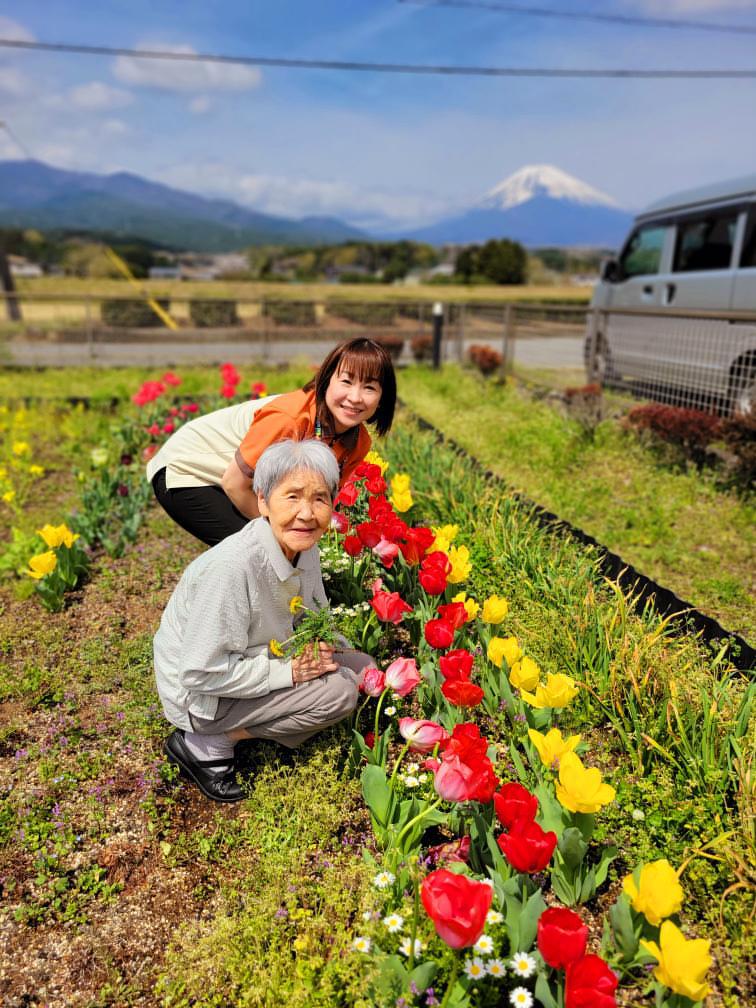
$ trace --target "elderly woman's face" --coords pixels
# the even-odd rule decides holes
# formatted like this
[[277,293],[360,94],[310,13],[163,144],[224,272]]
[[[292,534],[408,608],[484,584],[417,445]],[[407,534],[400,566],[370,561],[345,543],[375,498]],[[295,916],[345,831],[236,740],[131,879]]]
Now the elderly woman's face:
[[267,501],[258,493],[258,503],[261,515],[268,519],[270,526],[286,557],[291,561],[296,554],[308,549],[317,542],[329,526],[332,514],[332,499],[328,488],[321,476],[304,468],[291,473],[272,490]]

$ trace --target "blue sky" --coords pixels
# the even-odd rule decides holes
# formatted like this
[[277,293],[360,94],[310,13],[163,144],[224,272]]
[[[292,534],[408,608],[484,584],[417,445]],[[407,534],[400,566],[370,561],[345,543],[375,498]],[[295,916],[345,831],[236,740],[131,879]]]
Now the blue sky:
[[[362,226],[424,223],[470,205],[509,174],[526,164],[552,163],[611,196],[631,210],[675,190],[756,171],[756,81],[656,81],[451,78],[136,61],[132,59],[0,50],[0,116],[33,156],[62,167],[103,172],[127,170],[189,190],[227,197],[264,211],[292,216],[334,214]],[[230,54],[438,64],[562,67],[756,67],[756,36],[618,26],[586,21],[536,18],[481,9],[424,6],[392,0],[223,0],[101,0],[5,0],[0,8],[0,37],[113,46],[167,48]],[[531,6],[655,17],[675,17],[756,26],[756,1],[726,0],[544,0]],[[0,159],[23,156],[6,133],[0,132]]]

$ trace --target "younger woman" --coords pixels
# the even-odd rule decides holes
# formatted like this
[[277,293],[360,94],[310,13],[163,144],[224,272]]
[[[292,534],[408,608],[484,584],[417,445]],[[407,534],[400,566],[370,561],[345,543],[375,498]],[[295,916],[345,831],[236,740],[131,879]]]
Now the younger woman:
[[364,423],[372,423],[379,435],[387,434],[392,424],[396,398],[396,380],[390,356],[380,342],[360,337],[336,347],[323,362],[314,378],[300,390],[234,405],[199,417],[179,428],[148,463],[147,476],[162,507],[177,524],[208,545],[215,545],[259,515],[257,497],[251,487],[257,460],[268,446],[283,439],[320,439],[332,448],[340,467],[340,486],[346,481],[371,448],[371,440]]

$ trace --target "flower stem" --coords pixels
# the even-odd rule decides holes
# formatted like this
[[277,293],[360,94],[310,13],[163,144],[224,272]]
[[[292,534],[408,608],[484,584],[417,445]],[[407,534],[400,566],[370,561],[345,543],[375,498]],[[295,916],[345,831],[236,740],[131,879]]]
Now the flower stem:
[[459,970],[459,955],[455,953],[452,971],[443,1001],[442,1002],[440,1008],[446,1008],[451,998],[451,993],[456,982]]
[[442,799],[440,797],[438,800],[425,808],[417,815],[410,820],[402,829],[397,837],[396,843],[396,847],[399,848],[403,837],[409,832],[411,828],[424,818],[428,814],[435,809],[441,804]]
[[408,972],[411,974],[415,964],[415,947],[417,932],[419,909],[419,882],[417,873],[413,875],[414,889],[413,916],[410,940],[410,952],[408,966]]
[[398,770],[399,767],[402,761],[409,750],[411,742],[407,742],[403,748],[396,761],[389,784],[390,789],[393,791]]

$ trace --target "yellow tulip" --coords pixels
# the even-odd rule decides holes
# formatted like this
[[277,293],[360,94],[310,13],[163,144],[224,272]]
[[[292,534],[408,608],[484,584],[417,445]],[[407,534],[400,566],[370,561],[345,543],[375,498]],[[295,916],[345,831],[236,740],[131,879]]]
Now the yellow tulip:
[[701,939],[687,939],[672,921],[666,920],[661,924],[659,944],[652,941],[641,940],[639,944],[658,960],[658,965],[654,970],[654,975],[658,981],[677,993],[695,1002],[702,1001],[710,991],[710,986],[703,980],[712,963],[710,952],[711,940]]
[[480,609],[479,604],[474,599],[466,597],[466,592],[460,592],[452,598],[452,602],[462,602],[464,605],[469,619],[474,619],[477,615]]
[[528,691],[522,690],[521,695],[526,702],[536,709],[549,708],[560,708],[566,706],[578,692],[578,688],[571,678],[561,673],[548,673],[546,684],[537,686],[534,694]]
[[47,546],[53,549],[63,544],[70,549],[75,541],[79,538],[79,534],[74,534],[64,523],[58,526],[53,526],[49,524],[44,525],[43,528],[37,530],[37,534],[41,536]]
[[409,492],[410,488],[410,476],[406,473],[398,473],[393,476],[390,483],[393,493],[400,493]]
[[493,625],[500,624],[508,614],[509,607],[507,600],[494,594],[484,601],[482,617],[483,621]]
[[571,812],[588,813],[595,813],[603,806],[613,801],[616,795],[615,789],[602,781],[601,772],[596,768],[586,768],[575,752],[566,752],[561,759],[559,770],[559,780],[556,785],[556,796],[560,803]]
[[395,491],[389,499],[390,502],[396,511],[403,513],[407,511],[412,507],[414,502],[411,494],[409,490],[401,491]]
[[489,660],[500,669],[505,659],[509,668],[513,665],[522,657],[522,651],[516,637],[512,636],[507,638],[493,637],[488,645],[487,654]]
[[551,768],[558,764],[566,753],[574,751],[581,740],[581,735],[574,735],[564,739],[560,730],[556,728],[552,728],[544,735],[534,729],[528,729],[528,736],[536,749],[544,765]]
[[439,551],[448,554],[452,543],[458,533],[459,529],[458,525],[448,524],[440,527],[432,527],[435,538],[428,551],[433,552]]
[[509,677],[510,683],[517,689],[531,691],[537,687],[539,683],[541,671],[539,667],[533,660],[526,656],[523,656],[511,666]]
[[303,608],[303,598],[299,595],[294,595],[289,604],[289,609],[291,614],[295,614],[300,608]]
[[29,561],[29,569],[25,571],[27,575],[37,580],[41,579],[54,570],[57,565],[57,558],[54,551],[50,550],[32,557]]
[[632,873],[623,879],[623,890],[628,897],[634,909],[645,916],[650,924],[658,926],[662,920],[676,913],[681,909],[684,894],[677,873],[668,860],[662,859],[642,866],[637,886]]
[[276,657],[282,657],[284,653],[281,644],[275,639],[271,639],[269,642],[269,649],[272,654]]
[[389,463],[381,457],[379,453],[373,450],[372,450],[365,456],[364,461],[367,463],[376,465],[380,467],[382,476],[388,468]]
[[469,551],[467,547],[463,546],[456,547],[452,546],[448,553],[449,560],[451,564],[451,571],[448,577],[448,582],[452,584],[459,583],[467,579],[472,569],[472,564],[469,558]]

